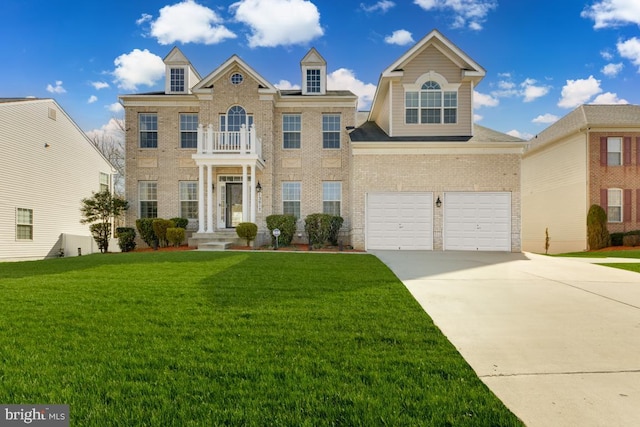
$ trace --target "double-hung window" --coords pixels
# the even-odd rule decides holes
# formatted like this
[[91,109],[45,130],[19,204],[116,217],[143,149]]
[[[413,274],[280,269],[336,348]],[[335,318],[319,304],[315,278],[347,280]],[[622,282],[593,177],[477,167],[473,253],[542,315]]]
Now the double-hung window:
[[139,194],[140,214],[140,218],[157,218],[158,214],[157,181],[139,181]]
[[158,122],[156,113],[140,113],[139,116],[140,148],[158,148]]
[[196,219],[198,218],[198,181],[181,181],[179,190],[181,218]]
[[437,82],[433,81],[427,81],[421,86],[419,91],[405,91],[405,123],[410,124],[453,124],[457,123],[458,96],[457,91],[443,90],[442,86]]
[[607,165],[612,166],[617,166],[622,165],[622,137],[608,137],[607,140]]
[[283,114],[282,119],[283,143],[283,149],[299,149],[301,145],[301,114]]
[[294,215],[299,220],[301,213],[300,205],[301,207],[301,182],[282,182],[282,189],[283,214],[289,214]]
[[607,196],[607,218],[608,222],[618,223],[623,221],[623,189],[608,189]]
[[340,114],[323,114],[322,117],[323,145],[323,149],[340,149],[340,126],[341,119]]
[[341,199],[342,187],[341,182],[333,181],[329,181],[327,182],[323,182],[323,213],[338,216],[341,214]]
[[100,192],[111,189],[110,188],[110,175],[106,173],[100,172],[99,178]]
[[180,115],[180,144],[181,148],[192,149],[197,147],[198,113],[184,113]]
[[33,209],[16,208],[16,240],[33,240]]

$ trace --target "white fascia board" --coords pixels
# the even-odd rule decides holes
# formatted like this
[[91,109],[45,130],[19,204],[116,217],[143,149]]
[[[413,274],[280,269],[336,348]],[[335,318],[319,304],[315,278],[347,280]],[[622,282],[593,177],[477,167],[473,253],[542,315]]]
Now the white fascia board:
[[516,144],[505,143],[501,144],[475,144],[471,145],[463,143],[431,142],[390,142],[386,143],[376,142],[355,142],[351,141],[350,143],[353,155],[409,155],[424,154],[435,155],[458,154],[472,154],[476,155],[489,154],[522,154],[523,150],[524,144],[520,143]]

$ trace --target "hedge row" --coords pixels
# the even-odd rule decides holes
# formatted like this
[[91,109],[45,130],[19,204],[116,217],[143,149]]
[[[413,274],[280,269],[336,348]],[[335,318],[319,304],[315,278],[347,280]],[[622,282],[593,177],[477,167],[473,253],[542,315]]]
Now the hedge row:
[[150,247],[157,248],[158,246],[165,247],[171,244],[178,247],[184,240],[186,234],[185,230],[188,224],[188,219],[184,218],[173,218],[169,219],[155,218],[142,218],[136,220],[136,227],[142,240]]

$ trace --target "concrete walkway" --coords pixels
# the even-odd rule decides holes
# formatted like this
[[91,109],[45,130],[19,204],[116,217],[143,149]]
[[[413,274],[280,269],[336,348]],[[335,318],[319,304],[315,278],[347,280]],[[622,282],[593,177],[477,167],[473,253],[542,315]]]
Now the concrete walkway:
[[488,387],[528,426],[640,426],[640,274],[592,264],[584,259],[555,258],[532,254],[456,252],[392,251],[372,252],[391,268]]

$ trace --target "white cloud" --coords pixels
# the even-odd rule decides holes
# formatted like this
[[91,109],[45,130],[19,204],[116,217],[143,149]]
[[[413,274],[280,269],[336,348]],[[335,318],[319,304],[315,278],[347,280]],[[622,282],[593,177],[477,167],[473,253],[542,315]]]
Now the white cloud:
[[640,25],[640,3],[636,0],[602,0],[583,10],[581,17],[594,20],[594,28],[598,29],[600,28],[615,27],[627,24],[636,24]]
[[149,14],[143,13],[141,16],[136,22],[137,25],[140,25],[146,22],[152,21],[153,17],[153,16]]
[[98,90],[106,88],[109,88],[109,84],[106,82],[99,81],[95,82],[91,82],[91,84],[94,88],[94,89]]
[[369,108],[375,94],[376,86],[370,83],[365,83],[357,79],[353,71],[343,68],[341,68],[327,75],[327,88],[334,90],[350,90],[359,97],[358,104],[358,110],[365,110]]
[[482,24],[486,19],[486,17],[490,11],[496,8],[498,4],[496,0],[414,0],[414,4],[419,6],[426,11],[437,10],[450,10],[455,14],[453,28],[461,28],[467,26],[473,30],[482,30]]
[[614,56],[612,53],[607,50],[604,50],[600,52],[601,57],[606,60],[609,61],[613,60]]
[[617,48],[619,53],[622,57],[630,60],[634,65],[638,66],[638,71],[640,74],[640,39],[634,37],[626,41],[617,43]]
[[88,100],[87,103],[91,104],[97,101],[98,99],[98,97],[94,95],[91,95]]
[[546,95],[550,89],[548,86],[544,86],[536,85],[537,81],[533,79],[527,79],[522,83],[521,83],[523,99],[524,102],[530,102],[536,99]]
[[301,85],[293,84],[287,80],[280,80],[277,84],[273,85],[277,88],[281,90],[288,90],[301,89]]
[[476,109],[482,107],[494,107],[499,104],[499,100],[493,96],[474,91],[473,96],[473,108]]
[[519,131],[514,129],[507,132],[505,133],[511,136],[525,140],[528,140],[532,138],[534,136],[528,133],[523,133]]
[[600,85],[600,81],[591,76],[587,79],[567,80],[565,85],[562,90],[561,94],[561,98],[558,103],[558,106],[564,108],[573,108],[588,102],[592,97],[602,92]]
[[97,137],[105,137],[112,138],[118,140],[124,140],[124,135],[122,131],[124,127],[124,119],[111,118],[108,123],[104,125],[97,129],[93,129],[86,132],[88,137],[93,140]]
[[55,86],[50,84],[47,85],[46,90],[51,93],[62,94],[62,93],[66,93],[66,91],[62,85],[64,83],[61,81],[55,81]]
[[382,0],[372,5],[368,6],[363,3],[360,4],[360,6],[364,11],[369,13],[379,11],[382,13],[386,13],[389,9],[395,6],[395,3],[392,1],[386,0]]
[[614,104],[626,104],[630,103],[627,100],[618,98],[617,94],[608,92],[598,95],[594,100],[589,103],[592,104],[605,104],[609,105]]
[[557,116],[549,113],[545,113],[547,114],[540,115],[533,119],[532,121],[533,123],[537,123],[548,124],[556,122],[560,118]]
[[305,44],[325,34],[320,24],[320,14],[316,6],[308,0],[240,0],[229,7],[235,11],[235,18],[251,28],[251,34],[248,38],[250,47],[272,47]]
[[614,77],[618,75],[623,68],[623,64],[621,63],[613,64],[615,63],[611,63],[606,65],[601,69],[602,73],[609,77]]
[[397,30],[393,32],[390,36],[385,36],[385,42],[388,44],[393,44],[401,46],[409,44],[414,42],[412,35],[409,31],[402,29],[401,30]]
[[[186,0],[182,2],[161,8],[159,18],[151,23],[150,34],[157,39],[158,43],[164,45],[175,43],[193,43],[216,44],[230,38],[238,37],[222,24],[223,20],[214,11],[191,0]],[[136,22],[141,23],[149,21],[146,14]]]
[[484,118],[483,116],[478,114],[474,114],[473,118],[474,122],[474,123],[479,122]]
[[149,52],[147,49],[143,50],[135,49],[129,53],[120,55],[113,61],[116,67],[112,74],[115,76],[115,81],[118,85],[118,87],[127,90],[134,90],[140,85],[153,86],[160,79],[164,77],[165,67],[163,60],[158,56]]
[[117,103],[113,103],[106,106],[107,110],[114,114],[119,114],[124,112],[124,108],[121,103],[115,102]]

